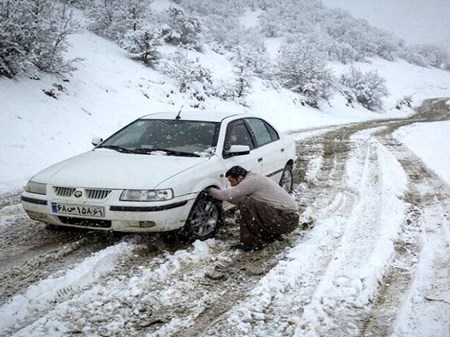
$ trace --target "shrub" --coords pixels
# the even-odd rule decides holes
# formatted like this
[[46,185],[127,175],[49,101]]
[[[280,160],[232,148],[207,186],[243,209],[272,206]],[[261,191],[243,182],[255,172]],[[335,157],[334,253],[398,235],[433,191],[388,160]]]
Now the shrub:
[[412,106],[412,102],[413,102],[412,96],[411,96],[407,95],[409,96],[404,96],[402,99],[398,100],[396,105],[396,109],[401,110],[402,107],[405,106],[409,108],[413,107]]
[[347,97],[347,100],[351,103],[355,100],[369,110],[375,110],[382,107],[382,98],[388,95],[388,91],[385,83],[385,79],[380,76],[376,71],[371,71],[364,73],[358,69],[351,67],[348,72],[342,74],[340,78],[340,82],[343,87]]
[[67,4],[46,0],[19,0],[15,1],[0,1],[0,75],[12,78],[21,73],[29,73],[38,69],[46,72],[57,73],[69,72],[74,69],[72,65],[73,60],[65,60],[63,55],[67,48],[67,36],[77,31],[78,23],[73,18]]
[[161,56],[157,48],[160,44],[157,32],[150,28],[138,30],[135,31],[131,30],[126,33],[124,37],[120,42],[121,46],[131,54],[133,58],[138,59],[146,65],[151,67],[155,67],[159,60]]
[[201,32],[201,25],[197,18],[186,16],[182,10],[172,7],[170,7],[168,11],[168,25],[162,29],[162,37],[165,42],[185,48],[192,48],[200,52],[202,45],[200,36]]
[[448,52],[444,49],[438,46],[431,44],[418,44],[410,46],[404,49],[401,55],[404,59],[411,63],[416,64],[422,66],[430,66],[439,68],[447,70],[450,70],[450,56]]
[[327,99],[330,94],[330,90],[333,84],[333,78],[330,70],[326,68],[325,58],[323,54],[319,52],[313,44],[308,44],[296,43],[283,46],[281,50],[281,54],[278,60],[276,76],[283,86],[295,92],[303,94],[308,97],[314,99],[323,98]]
[[208,90],[212,83],[210,71],[207,69],[202,67],[197,60],[192,60],[188,57],[187,52],[178,49],[173,55],[162,61],[158,68],[163,74],[176,79],[179,87],[179,91],[183,93],[192,88],[194,84],[200,84],[207,94]]

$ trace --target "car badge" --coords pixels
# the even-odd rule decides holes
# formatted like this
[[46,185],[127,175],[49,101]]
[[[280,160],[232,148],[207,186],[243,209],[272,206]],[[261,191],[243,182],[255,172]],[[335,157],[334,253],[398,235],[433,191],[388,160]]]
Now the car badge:
[[74,196],[77,198],[80,198],[82,195],[82,191],[77,190],[77,191],[74,192]]

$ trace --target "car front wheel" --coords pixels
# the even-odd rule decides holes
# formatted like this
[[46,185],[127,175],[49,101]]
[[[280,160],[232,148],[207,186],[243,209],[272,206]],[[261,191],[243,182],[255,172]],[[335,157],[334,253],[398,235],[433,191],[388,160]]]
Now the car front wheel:
[[200,193],[195,202],[186,221],[185,225],[181,231],[180,234],[185,241],[205,240],[214,236],[220,226],[223,222],[223,215],[221,202],[213,198],[209,195],[205,193]]

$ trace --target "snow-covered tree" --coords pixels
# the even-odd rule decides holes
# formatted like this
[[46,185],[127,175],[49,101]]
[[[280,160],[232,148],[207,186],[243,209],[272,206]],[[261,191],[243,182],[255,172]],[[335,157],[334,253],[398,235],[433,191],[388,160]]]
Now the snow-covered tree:
[[340,83],[342,86],[342,92],[346,95],[349,102],[355,101],[359,103],[369,110],[375,110],[382,106],[382,99],[388,95],[388,91],[385,83],[386,81],[375,71],[364,72],[352,66],[349,70],[341,75],[340,79]]
[[235,85],[235,89],[236,97],[240,98],[246,95],[249,91],[251,87],[251,78],[253,75],[250,62],[252,61],[248,58],[246,58],[244,52],[241,48],[237,48],[235,56],[233,60],[234,61],[234,65]]
[[301,41],[287,44],[281,48],[281,53],[278,60],[276,76],[283,86],[295,92],[300,93],[314,100],[321,98],[328,98],[330,94],[330,90],[333,85],[333,77],[331,72],[326,66],[326,59],[323,54],[318,51],[316,47],[312,44],[302,43]]
[[273,7],[263,12],[260,16],[260,22],[261,30],[264,35],[269,38],[278,37],[283,34],[285,30],[285,26],[283,23],[284,18],[282,14],[285,11],[282,9],[277,7]]
[[366,21],[353,18],[348,12],[337,9],[327,10],[328,15],[321,17],[321,27],[335,42],[338,47],[338,53],[340,61],[347,63],[353,61],[359,61],[363,60],[367,57],[379,56],[392,61],[397,55],[400,45],[401,40],[393,36],[392,34],[371,26]]
[[135,31],[143,29],[149,19],[151,14],[150,5],[152,2],[152,0],[127,0],[121,3],[121,20],[126,28],[127,32],[129,30]]
[[13,77],[20,73],[27,73],[37,69],[48,72],[61,73],[70,71],[74,69],[70,61],[65,60],[63,55],[67,47],[67,36],[77,30],[78,24],[72,17],[72,13],[67,4],[46,0],[0,0],[0,76]]
[[37,57],[35,64],[39,69],[47,72],[60,73],[70,71],[74,69],[70,61],[64,61],[63,53],[67,51],[67,36],[78,30],[78,23],[74,20],[72,11],[66,3],[54,4],[54,1],[43,0],[38,6],[44,3],[48,6],[48,11],[40,12],[38,15],[46,17],[46,20],[43,20],[44,27],[40,29],[41,45],[37,47],[35,52]]
[[146,25],[152,14],[150,8],[151,0],[93,0],[88,7],[87,14],[91,21],[89,27],[93,31],[98,34],[107,38],[118,41],[122,39],[128,31],[135,31],[143,29]]
[[219,1],[203,0],[176,0],[175,3],[180,5],[192,14],[204,16],[209,15],[217,15],[227,17],[237,17],[243,12],[244,8],[249,5],[248,0],[223,0]]
[[102,36],[112,39],[116,39],[116,33],[118,17],[119,0],[93,0],[88,9],[87,14],[91,21],[89,27],[92,31]]
[[90,0],[67,0],[67,4],[68,4],[77,8],[85,10],[84,9],[89,5],[90,1]]
[[439,68],[447,70],[450,70],[450,55],[445,49],[433,44],[417,44],[410,46],[403,49],[400,56],[409,62],[415,64],[422,66],[430,66]]
[[179,48],[175,53],[166,59],[162,60],[158,68],[162,73],[167,75],[172,78],[176,79],[179,87],[179,91],[183,93],[188,91],[193,88],[198,91],[200,85],[202,90],[207,94],[212,83],[210,71],[207,69],[201,66],[198,60],[193,60],[188,56],[188,52]]
[[226,17],[215,14],[205,16],[201,20],[202,24],[205,28],[203,34],[205,43],[208,43],[212,49],[218,52],[222,52],[224,50],[231,50],[240,43],[244,35],[243,28],[240,24],[238,18]]
[[165,42],[185,48],[191,48],[200,51],[202,46],[201,35],[201,26],[198,18],[186,16],[183,11],[174,7],[170,7],[167,14],[168,25],[162,29],[162,37]]
[[151,67],[155,67],[159,60],[161,56],[158,50],[158,46],[161,44],[159,38],[159,33],[153,26],[148,28],[144,28],[137,30],[129,30],[125,35],[120,41],[120,45],[131,54],[132,58],[138,59],[146,65]]

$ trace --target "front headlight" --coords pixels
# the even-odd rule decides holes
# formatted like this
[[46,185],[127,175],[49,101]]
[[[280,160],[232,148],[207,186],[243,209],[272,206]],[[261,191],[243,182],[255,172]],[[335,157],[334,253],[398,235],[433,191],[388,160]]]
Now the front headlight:
[[144,190],[134,190],[128,189],[130,190],[125,190],[121,193],[120,200],[123,201],[163,201],[168,200],[173,198],[173,189]]
[[42,183],[32,182],[34,181],[28,181],[24,188],[25,191],[31,193],[46,195],[46,184]]

